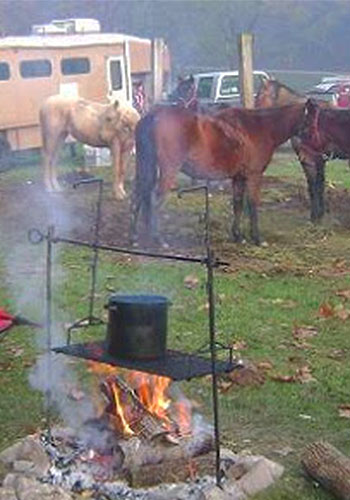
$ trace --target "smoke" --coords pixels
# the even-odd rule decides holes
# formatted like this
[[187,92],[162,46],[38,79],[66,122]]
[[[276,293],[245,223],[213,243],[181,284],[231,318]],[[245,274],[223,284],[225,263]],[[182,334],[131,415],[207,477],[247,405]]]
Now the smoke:
[[[10,204],[9,212],[4,214],[0,227],[6,246],[4,257],[6,273],[6,281],[14,314],[19,314],[41,323],[45,324],[47,271],[46,259],[47,253],[47,239],[36,245],[30,243],[27,235],[30,229],[36,228],[46,236],[49,226],[54,225],[56,235],[67,235],[81,223],[72,211],[70,198],[72,193],[46,194],[41,187],[29,182],[14,196],[18,201]],[[46,403],[51,405],[68,426],[77,429],[88,418],[94,415],[93,404],[85,397],[75,401],[71,393],[79,387],[79,380],[70,359],[65,356],[48,352],[48,331],[44,328],[33,330],[35,336],[34,341],[39,354],[29,376],[29,382],[33,389],[40,391],[45,395]],[[66,332],[64,326],[69,320],[61,307],[59,310],[53,299],[52,312],[51,342],[52,346],[62,345],[66,344]],[[62,248],[61,244],[52,244],[52,296],[55,297],[67,278],[66,274],[60,263]]]

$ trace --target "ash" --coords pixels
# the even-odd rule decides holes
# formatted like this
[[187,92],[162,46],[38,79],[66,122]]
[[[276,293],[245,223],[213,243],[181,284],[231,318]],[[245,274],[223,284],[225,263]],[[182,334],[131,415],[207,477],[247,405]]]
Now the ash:
[[199,500],[203,498],[203,490],[209,486],[215,484],[215,478],[211,476],[204,476],[192,481],[184,483],[168,484],[163,484],[149,488],[136,489],[128,485],[127,476],[123,477],[123,471],[121,467],[124,457],[120,455],[120,448],[116,443],[110,442],[107,450],[103,446],[103,450],[89,449],[85,438],[81,440],[68,429],[54,429],[49,437],[47,432],[40,434],[40,441],[49,457],[51,465],[46,475],[40,478],[41,482],[61,487],[75,493],[82,493],[87,490],[91,493],[91,498],[97,500],[166,500],[170,498],[178,500]]

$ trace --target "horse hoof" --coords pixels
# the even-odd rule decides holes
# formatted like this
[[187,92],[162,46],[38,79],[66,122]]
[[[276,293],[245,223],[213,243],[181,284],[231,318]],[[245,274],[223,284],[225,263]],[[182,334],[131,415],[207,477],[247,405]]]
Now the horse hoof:
[[122,201],[126,199],[127,195],[123,187],[118,186],[120,187],[115,188],[115,196],[117,200],[118,201]]
[[268,248],[269,246],[268,242],[264,241],[260,243],[260,246],[263,248]]

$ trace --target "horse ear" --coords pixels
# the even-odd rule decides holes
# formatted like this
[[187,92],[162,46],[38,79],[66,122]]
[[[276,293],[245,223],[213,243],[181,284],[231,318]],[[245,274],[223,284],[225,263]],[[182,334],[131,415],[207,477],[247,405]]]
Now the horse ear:
[[315,99],[310,98],[306,101],[305,108],[305,113],[306,115],[312,113],[316,108],[317,107],[317,103]]
[[117,110],[118,109],[120,104],[118,100],[115,100],[113,104],[114,108],[114,110]]
[[192,73],[189,78],[190,83],[193,84],[194,82],[194,77]]

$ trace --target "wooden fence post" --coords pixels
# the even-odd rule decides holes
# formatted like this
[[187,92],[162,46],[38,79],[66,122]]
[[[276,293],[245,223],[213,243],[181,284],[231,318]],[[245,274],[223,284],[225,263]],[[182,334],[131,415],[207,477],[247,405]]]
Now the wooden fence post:
[[240,84],[241,102],[244,108],[254,108],[254,91],[253,68],[253,35],[250,33],[241,33],[238,37],[239,65]]
[[152,94],[153,104],[161,100],[163,87],[163,52],[164,42],[162,38],[156,38],[152,40]]

